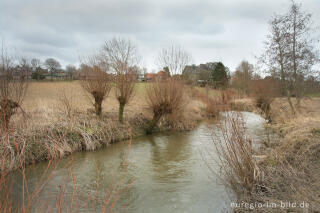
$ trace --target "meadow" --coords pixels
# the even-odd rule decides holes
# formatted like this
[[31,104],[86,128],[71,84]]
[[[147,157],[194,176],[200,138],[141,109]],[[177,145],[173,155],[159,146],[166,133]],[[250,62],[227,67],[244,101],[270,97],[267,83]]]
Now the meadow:
[[[69,100],[76,109],[85,112],[92,107],[93,110],[93,102],[91,98],[84,89],[83,89],[78,81],[64,81],[50,82],[31,82],[29,83],[23,103],[23,109],[28,112],[31,112],[39,110],[52,110],[61,108],[61,99],[65,94]],[[144,110],[146,106],[145,99],[146,83],[136,83],[136,90],[135,94],[133,98],[126,108],[127,112],[134,112],[140,109]],[[113,88],[110,93],[103,103],[103,111],[114,112],[118,112],[118,103],[115,97],[114,90]]]

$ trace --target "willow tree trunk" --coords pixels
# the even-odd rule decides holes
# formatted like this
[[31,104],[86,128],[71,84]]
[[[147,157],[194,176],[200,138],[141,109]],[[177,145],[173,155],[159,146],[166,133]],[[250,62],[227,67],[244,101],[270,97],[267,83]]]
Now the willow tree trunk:
[[153,118],[148,124],[146,130],[146,134],[151,134],[153,130],[159,121],[162,116],[163,115],[156,113],[158,114],[154,114]]
[[4,100],[0,101],[0,120],[1,128],[6,129],[10,128],[9,127],[9,123],[11,118],[15,113],[16,108],[20,107],[19,106],[18,103],[15,102],[10,100]]
[[97,116],[101,116],[102,112],[102,100],[95,100],[95,105],[94,103],[95,111],[95,112]]
[[121,102],[119,104],[119,122],[122,123],[123,123],[123,116],[125,104]]

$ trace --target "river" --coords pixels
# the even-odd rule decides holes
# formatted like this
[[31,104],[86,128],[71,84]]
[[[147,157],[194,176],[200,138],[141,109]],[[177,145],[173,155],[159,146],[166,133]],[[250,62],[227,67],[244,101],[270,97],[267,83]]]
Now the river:
[[[113,144],[103,149],[93,152],[84,152],[76,153],[59,161],[57,165],[51,167],[50,176],[40,195],[41,202],[35,205],[37,208],[47,202],[55,208],[57,194],[63,189],[65,190],[64,205],[69,205],[74,187],[78,193],[73,200],[75,210],[77,203],[85,204],[88,198],[88,194],[95,195],[96,202],[89,202],[87,206],[92,205],[92,209],[100,210],[99,202],[104,199],[109,190],[113,189],[113,196],[110,203],[116,199],[114,212],[135,212],[139,213],[148,212],[166,213],[177,212],[220,212],[224,209],[229,209],[231,199],[215,174],[214,169],[217,173],[218,169],[213,158],[215,153],[212,141],[212,131],[215,131],[215,124],[204,122],[191,132],[169,133],[160,133],[133,139],[129,148],[129,140]],[[264,119],[252,113],[242,112],[248,131],[257,145],[261,139],[266,137],[266,131],[264,127]],[[35,165],[27,167],[27,178],[28,188],[32,191],[41,181],[41,175],[47,167],[47,163],[39,163]],[[13,178],[14,182],[12,192],[16,198],[16,202],[21,202],[21,175],[15,174]],[[84,207],[79,207],[78,211],[87,212]],[[75,176],[75,183],[71,180]],[[120,185],[121,191],[116,189]]]

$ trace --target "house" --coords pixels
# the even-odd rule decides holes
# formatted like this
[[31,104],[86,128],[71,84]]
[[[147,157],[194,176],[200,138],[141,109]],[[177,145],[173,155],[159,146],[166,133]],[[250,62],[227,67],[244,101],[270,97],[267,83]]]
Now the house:
[[157,74],[157,77],[161,78],[163,81],[163,79],[167,79],[170,75],[170,73],[169,72],[161,71],[163,70],[159,71]]
[[55,73],[51,73],[44,75],[45,77],[45,79],[52,80],[62,80],[67,79],[67,74],[63,72],[59,72]]
[[138,81],[145,81],[145,74],[140,73],[139,75],[138,73]]
[[145,81],[148,82],[155,80],[157,78],[163,80],[169,77],[170,75],[169,73],[162,70],[157,73],[147,73],[145,76]]
[[148,82],[155,80],[155,79],[157,76],[157,74],[155,73],[147,73],[145,76],[145,81]]

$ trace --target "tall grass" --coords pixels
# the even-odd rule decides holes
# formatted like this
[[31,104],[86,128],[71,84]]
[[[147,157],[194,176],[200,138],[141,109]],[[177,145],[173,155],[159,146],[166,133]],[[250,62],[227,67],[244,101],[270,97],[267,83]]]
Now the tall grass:
[[225,113],[225,117],[221,119],[219,124],[217,125],[218,131],[213,133],[213,142],[217,156],[217,163],[220,168],[220,172],[219,176],[225,185],[227,187],[231,189],[236,193],[238,197],[249,194],[256,190],[263,177],[263,172],[259,168],[253,156],[252,141],[247,137],[245,123],[240,113],[236,112]]
[[[124,179],[126,176],[128,165],[128,158],[130,153],[132,138],[130,138],[128,146],[128,153],[126,156],[125,161],[120,172],[120,178],[112,183],[109,187],[105,189],[105,194],[103,199],[99,199],[97,191],[102,189],[99,186],[99,179],[100,175],[98,175],[96,182],[96,187],[95,192],[91,193],[85,198],[82,198],[77,177],[74,172],[72,159],[69,161],[64,169],[69,170],[68,178],[56,184],[57,193],[51,193],[46,190],[47,187],[54,174],[55,169],[59,166],[59,161],[49,160],[46,167],[39,176],[38,182],[31,187],[29,183],[26,166],[24,160],[25,144],[18,144],[15,140],[11,140],[12,135],[8,133],[6,136],[2,135],[1,140],[2,149],[0,163],[0,213],[10,213],[17,212],[21,213],[36,212],[76,212],[80,211],[91,212],[113,212],[122,193],[125,193],[129,186],[124,186]],[[21,183],[17,183],[13,181],[12,176],[7,169],[8,159],[13,158],[18,161],[19,167],[17,171],[21,177]],[[17,190],[17,188],[20,189],[20,193],[21,200],[19,200],[13,192],[13,190]],[[68,183],[72,183],[71,191],[68,187]],[[55,152],[59,152],[58,146]],[[99,168],[96,173],[100,174]],[[132,135],[131,129],[129,134]],[[51,187],[49,191],[53,190]]]
[[251,87],[252,95],[255,101],[257,107],[269,122],[271,122],[271,105],[275,98],[279,96],[280,92],[280,87],[276,80],[272,79],[262,79],[258,80],[253,80],[251,83]]
[[197,94],[198,99],[202,101],[205,105],[205,109],[207,117],[210,118],[218,117],[220,113],[221,112],[230,110],[230,109],[233,97],[234,99],[232,92],[228,90],[221,90],[218,94],[214,95],[215,96],[209,94],[209,89],[208,87],[206,92],[207,93],[205,93],[198,91]]

